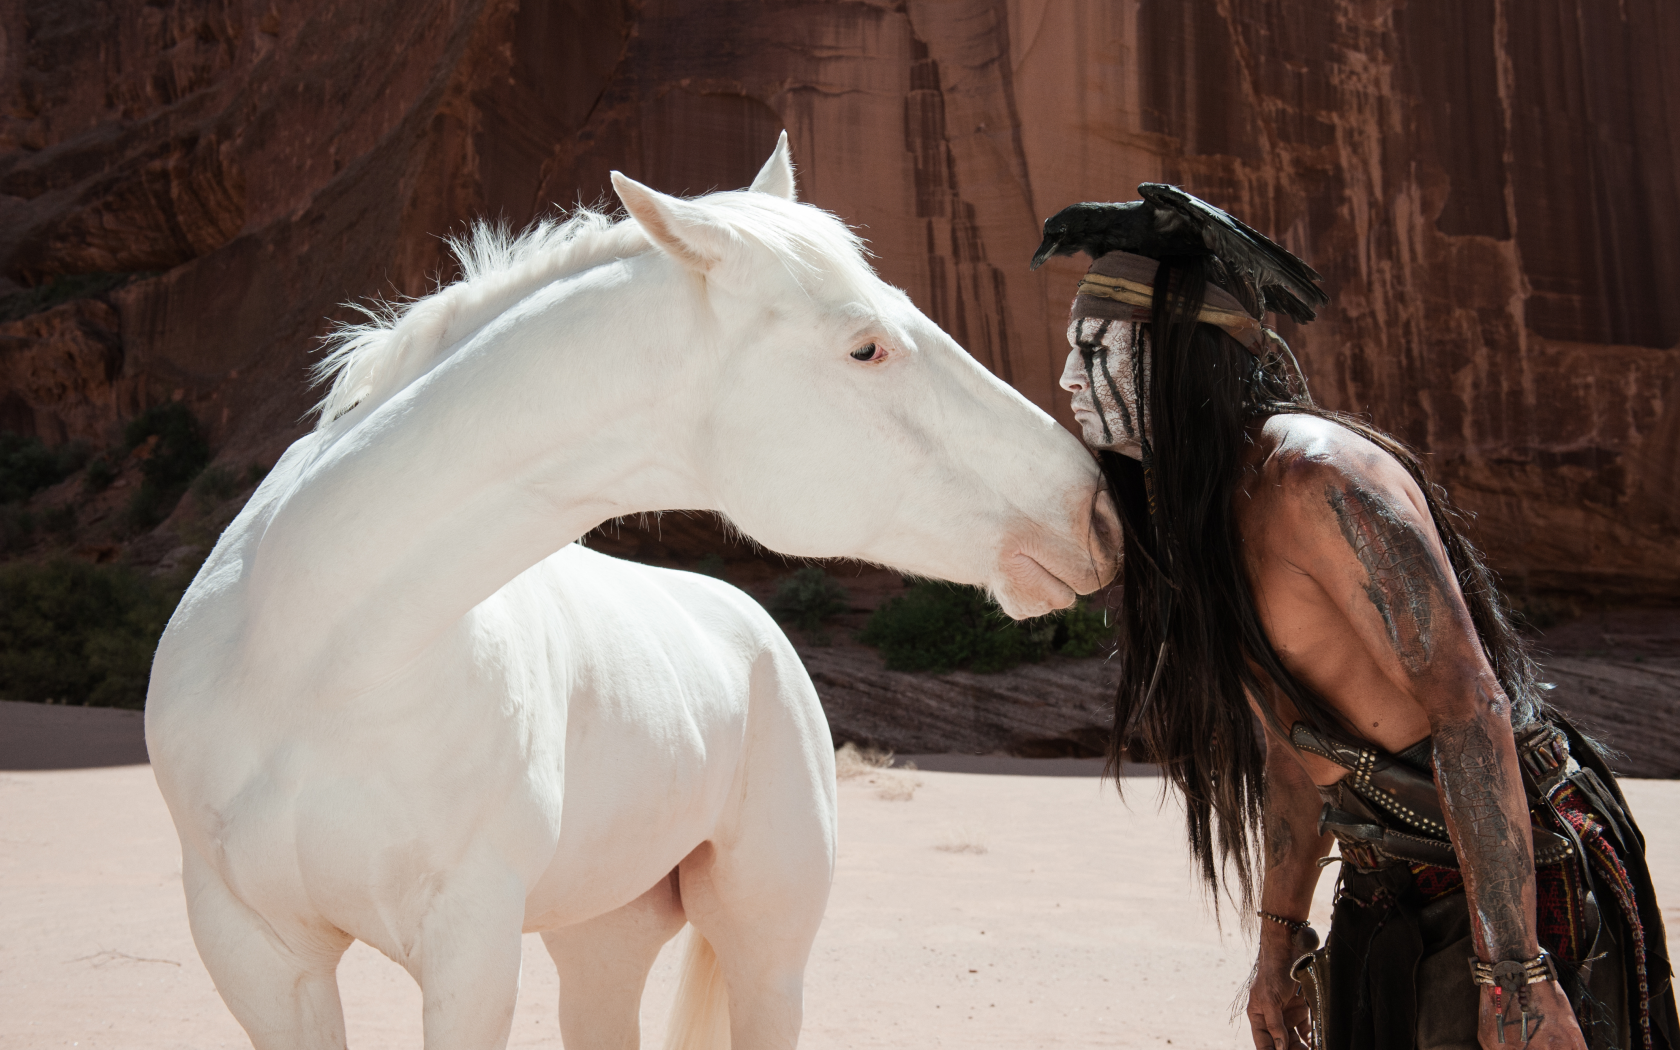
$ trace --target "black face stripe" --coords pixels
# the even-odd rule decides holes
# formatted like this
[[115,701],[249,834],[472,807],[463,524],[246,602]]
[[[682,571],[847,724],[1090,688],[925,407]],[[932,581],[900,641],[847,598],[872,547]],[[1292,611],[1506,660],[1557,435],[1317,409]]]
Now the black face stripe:
[[[1095,388],[1093,362],[1099,352],[1103,355],[1103,372],[1107,378],[1106,349],[1102,343],[1111,322],[1105,319],[1097,331],[1095,341],[1084,338],[1084,320],[1079,320],[1077,329],[1076,344],[1081,352],[1088,385],[1093,390],[1093,405],[1097,410],[1102,427],[1104,444],[1112,444],[1112,435],[1106,416],[1095,396]],[[1108,381],[1112,392],[1113,386],[1112,379]]]
[[1099,359],[1104,378],[1119,409],[1122,419],[1122,423],[1129,435],[1134,435],[1138,432],[1133,422],[1129,408],[1119,392],[1108,367],[1105,354]]
[[[1121,395],[1109,369],[1106,358],[1107,348],[1104,343],[1113,321],[1104,319],[1095,333],[1094,339],[1084,338],[1083,320],[1079,325],[1080,335],[1075,342],[1082,354],[1088,382],[1094,390],[1093,360],[1098,361],[1105,382],[1120,412],[1122,424],[1128,435],[1140,434],[1126,401]],[[1099,401],[1092,397],[1102,425],[1105,444],[1112,444],[1112,433]],[[1133,324],[1134,359],[1136,355],[1137,325]]]

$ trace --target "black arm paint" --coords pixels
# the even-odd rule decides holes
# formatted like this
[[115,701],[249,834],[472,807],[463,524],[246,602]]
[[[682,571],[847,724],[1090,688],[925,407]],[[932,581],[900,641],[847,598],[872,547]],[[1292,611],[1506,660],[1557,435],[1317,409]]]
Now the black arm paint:
[[1429,667],[1434,645],[1433,633],[1436,603],[1452,593],[1447,579],[1429,541],[1417,525],[1401,517],[1377,495],[1351,483],[1343,488],[1328,485],[1325,496],[1337,519],[1340,531],[1368,574],[1364,591],[1381,618],[1392,649],[1409,675],[1420,675]]
[[1434,735],[1434,759],[1438,785],[1451,822],[1455,845],[1461,858],[1474,920],[1492,960],[1527,958],[1531,935],[1524,902],[1533,896],[1535,875],[1532,858],[1521,827],[1514,826],[1505,805],[1513,794],[1521,799],[1521,788],[1512,781],[1484,724],[1476,719],[1439,728]]
[[1277,813],[1268,823],[1266,828],[1265,841],[1268,868],[1276,868],[1287,860],[1295,843],[1292,829],[1287,817]]

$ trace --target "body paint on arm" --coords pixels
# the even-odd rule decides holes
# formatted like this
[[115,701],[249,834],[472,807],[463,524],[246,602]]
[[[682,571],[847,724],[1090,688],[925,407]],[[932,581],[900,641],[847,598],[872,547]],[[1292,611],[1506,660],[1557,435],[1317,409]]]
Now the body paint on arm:
[[1439,560],[1426,536],[1415,524],[1401,517],[1379,496],[1355,484],[1326,487],[1326,499],[1335,516],[1342,535],[1366,571],[1365,594],[1381,618],[1392,649],[1409,675],[1421,675],[1429,666],[1434,647],[1433,633],[1437,603],[1452,593]]
[[1286,816],[1279,813],[1267,821],[1265,829],[1265,839],[1266,855],[1269,869],[1277,867],[1287,860],[1294,845],[1294,838],[1291,826]]
[[1477,933],[1491,960],[1527,958],[1531,926],[1528,917],[1528,902],[1533,900],[1535,878],[1530,846],[1508,810],[1526,813],[1521,787],[1513,784],[1486,727],[1479,718],[1439,728],[1434,735],[1434,758],[1437,781],[1453,832]]

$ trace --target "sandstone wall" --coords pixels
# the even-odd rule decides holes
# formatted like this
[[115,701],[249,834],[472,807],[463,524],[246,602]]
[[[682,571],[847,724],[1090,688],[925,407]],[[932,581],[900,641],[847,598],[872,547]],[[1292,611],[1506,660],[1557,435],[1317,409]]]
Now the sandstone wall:
[[1063,316],[1080,263],[1025,269],[1044,217],[1075,199],[1130,199],[1139,180],[1175,180],[1277,236],[1325,273],[1335,301],[1320,323],[1289,334],[1325,403],[1364,412],[1430,453],[1436,472],[1480,518],[1480,536],[1515,589],[1670,600],[1680,595],[1680,318],[1674,111],[1680,104],[1680,71],[1663,53],[1680,40],[1680,11],[1658,0],[946,0],[869,3],[529,0],[256,0],[0,0],[0,281],[0,292],[82,272],[135,274],[120,290],[0,325],[0,424],[58,439],[104,440],[141,405],[169,396],[189,399],[228,458],[271,458],[294,437],[311,398],[302,381],[314,340],[347,298],[424,292],[444,265],[438,237],[478,215],[522,223],[552,205],[601,199],[612,167],[671,192],[743,186],[786,126],[808,199],[866,228],[881,269],[993,370],[1058,415]]

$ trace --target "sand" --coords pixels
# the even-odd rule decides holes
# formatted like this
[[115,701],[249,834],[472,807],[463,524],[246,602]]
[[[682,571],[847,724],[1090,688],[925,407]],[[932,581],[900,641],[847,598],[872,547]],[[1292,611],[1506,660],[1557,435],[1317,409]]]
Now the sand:
[[[841,789],[842,841],[832,900],[808,970],[803,1047],[1246,1047],[1246,1024],[1229,1016],[1251,961],[1251,944],[1228,909],[1222,934],[1186,866],[1176,809],[1156,807],[1157,780],[1128,776],[1129,806],[1079,763],[1050,763],[1051,776],[922,771],[846,782]],[[182,903],[177,842],[148,765],[0,771],[0,1047],[212,1048],[250,1045],[219,1000],[191,944]],[[402,969],[358,943],[340,968],[351,1047],[420,1046],[419,991]],[[1651,853],[1670,928],[1680,923],[1679,781],[1629,781],[1627,791],[1647,830],[1671,832]],[[511,1047],[558,1047],[555,976],[537,938],[531,936]],[[680,938],[661,956],[644,1001],[644,1045],[659,1046]],[[1321,925],[1327,916],[1328,877],[1313,915]],[[967,768],[1023,768],[1016,763],[970,763]],[[920,781],[909,800],[882,797],[897,792]]]

